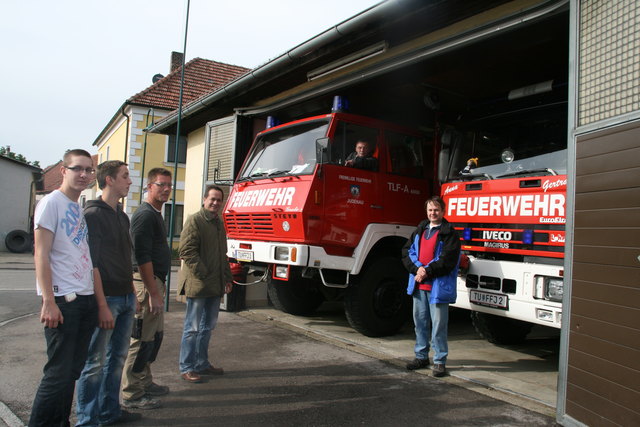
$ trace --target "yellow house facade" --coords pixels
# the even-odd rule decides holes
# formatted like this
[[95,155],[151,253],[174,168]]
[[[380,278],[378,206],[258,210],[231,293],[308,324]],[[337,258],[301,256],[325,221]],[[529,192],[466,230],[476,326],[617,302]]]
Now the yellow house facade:
[[[179,138],[176,167],[176,135],[163,135],[147,133],[145,129],[159,121],[178,107],[181,73],[182,55],[173,51],[171,59],[171,72],[166,76],[155,75],[153,84],[125,101],[98,136],[93,144],[97,148],[98,156],[98,164],[108,160],[122,160],[128,164],[132,181],[129,193],[123,206],[126,213],[131,216],[143,201],[149,169],[161,167],[170,170],[173,176],[177,176],[175,189],[169,202],[164,205],[163,214],[168,231],[173,198],[175,197],[174,242],[177,243],[184,219],[185,185],[187,146],[185,137]],[[185,77],[182,102],[187,103],[245,73],[247,68],[196,58],[185,64]]]
[[[174,237],[178,237],[181,231],[183,207],[184,203],[185,161],[179,157],[184,155],[184,143],[178,157],[177,174],[174,161],[175,155],[175,136],[157,135],[148,134],[143,130],[150,124],[167,114],[170,110],[165,109],[145,108],[140,106],[126,105],[118,114],[108,130],[94,143],[98,150],[98,164],[108,160],[122,160],[128,164],[132,181],[129,194],[124,201],[123,208],[128,215],[133,214],[144,198],[144,192],[147,182],[147,175],[149,170],[160,167],[170,170],[173,175],[177,175],[176,188],[172,195],[176,200],[176,216],[174,226]],[[164,206],[163,215],[166,219],[170,218],[172,205],[171,201]]]

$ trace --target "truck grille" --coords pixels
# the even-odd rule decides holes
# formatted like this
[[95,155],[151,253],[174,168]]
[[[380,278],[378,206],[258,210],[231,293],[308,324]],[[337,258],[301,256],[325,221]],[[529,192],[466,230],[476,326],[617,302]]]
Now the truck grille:
[[511,279],[501,279],[497,277],[485,276],[479,276],[475,274],[468,274],[466,277],[466,288],[483,289],[488,289],[498,291],[509,294],[515,294],[517,285],[516,281]]
[[226,222],[227,232],[229,236],[237,235],[242,236],[258,236],[273,235],[273,226],[272,219],[270,214],[227,214],[225,218]]

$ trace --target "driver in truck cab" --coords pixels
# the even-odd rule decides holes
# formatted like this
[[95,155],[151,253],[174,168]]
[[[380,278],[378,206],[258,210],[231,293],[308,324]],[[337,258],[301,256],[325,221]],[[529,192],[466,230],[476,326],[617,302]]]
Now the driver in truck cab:
[[402,262],[410,273],[407,291],[413,298],[413,314],[416,338],[414,349],[415,359],[406,365],[407,370],[425,369],[429,367],[428,349],[433,346],[434,354],[432,374],[436,377],[446,376],[446,361],[448,354],[448,344],[447,339],[449,304],[456,301],[456,286],[461,246],[459,237],[453,226],[444,218],[445,204],[444,200],[438,196],[433,196],[426,201],[424,206],[427,216],[418,226],[402,249]]
[[373,151],[372,144],[367,141],[361,140],[356,142],[355,151],[346,158],[345,165],[347,166],[365,170],[376,171],[378,170],[378,159],[372,156]]

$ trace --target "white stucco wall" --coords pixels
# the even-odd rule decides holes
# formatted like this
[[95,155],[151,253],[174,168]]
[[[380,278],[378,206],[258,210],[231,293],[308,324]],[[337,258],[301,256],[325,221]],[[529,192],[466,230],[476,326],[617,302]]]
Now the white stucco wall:
[[32,173],[34,170],[13,161],[0,157],[0,251],[8,251],[5,245],[5,238],[8,233],[14,230],[21,230],[29,232],[30,220],[30,215],[29,211],[31,194]]

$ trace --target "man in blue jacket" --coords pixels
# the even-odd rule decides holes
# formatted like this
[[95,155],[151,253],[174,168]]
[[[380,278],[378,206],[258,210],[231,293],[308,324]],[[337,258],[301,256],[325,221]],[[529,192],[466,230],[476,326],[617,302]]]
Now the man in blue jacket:
[[428,220],[423,220],[418,226],[402,249],[403,262],[410,274],[407,293],[413,296],[413,314],[416,336],[415,359],[407,364],[407,370],[425,369],[429,367],[428,353],[431,345],[435,353],[432,373],[436,378],[446,375],[446,360],[448,353],[447,333],[449,304],[456,301],[456,285],[461,246],[459,237],[453,226],[444,218],[445,202],[438,196],[433,196],[424,203]]

